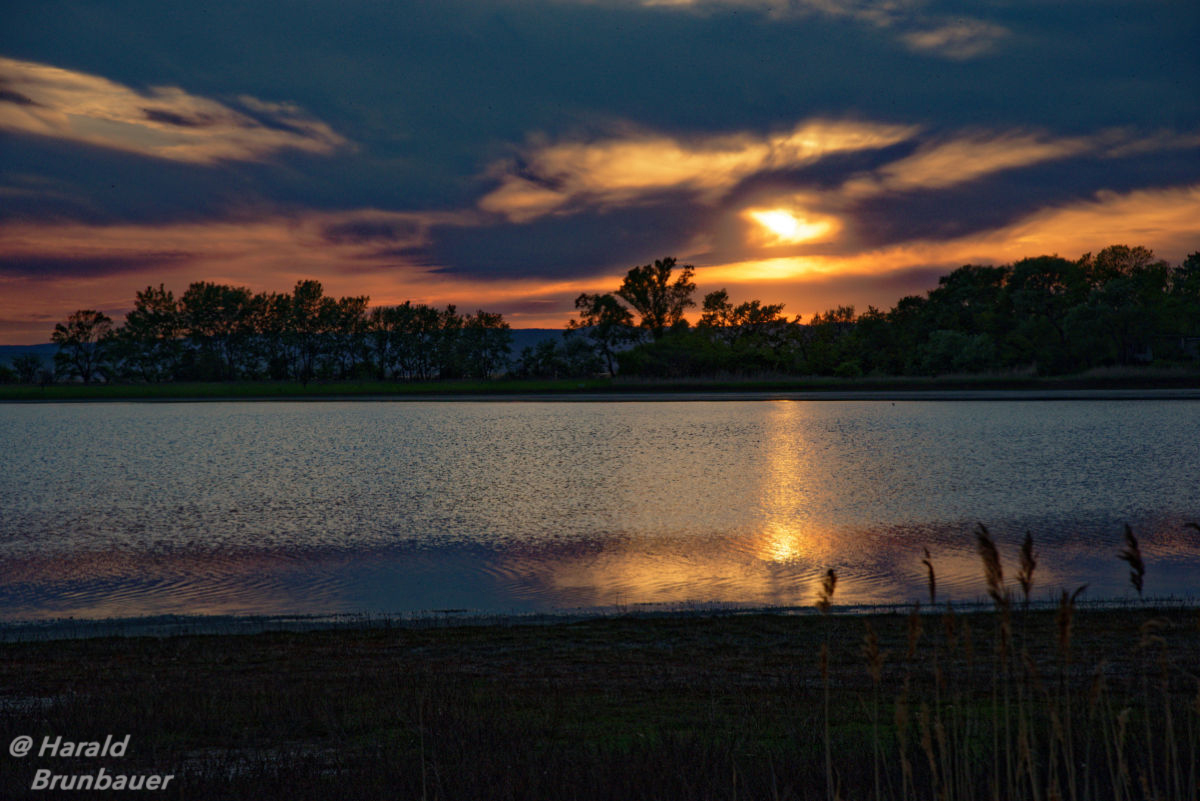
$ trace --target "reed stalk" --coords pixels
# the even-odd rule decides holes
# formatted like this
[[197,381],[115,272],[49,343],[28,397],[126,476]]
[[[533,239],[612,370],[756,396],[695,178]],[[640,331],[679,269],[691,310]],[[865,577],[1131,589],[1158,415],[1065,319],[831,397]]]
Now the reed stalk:
[[816,607],[826,619],[825,624],[825,640],[820,653],[820,666],[823,684],[824,705],[824,733],[826,788],[827,801],[835,801],[836,793],[832,763],[832,750],[830,724],[830,679],[829,675],[830,637],[828,617],[837,580],[836,572],[831,567],[823,577]]

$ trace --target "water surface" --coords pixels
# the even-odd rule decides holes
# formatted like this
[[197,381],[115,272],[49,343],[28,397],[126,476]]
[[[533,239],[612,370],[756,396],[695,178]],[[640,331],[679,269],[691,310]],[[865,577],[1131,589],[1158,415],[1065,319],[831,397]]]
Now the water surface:
[[1009,557],[1028,528],[1038,543],[1041,594],[1088,582],[1090,598],[1127,595],[1127,567],[1115,558],[1126,521],[1139,533],[1148,564],[1148,593],[1196,595],[1200,585],[1200,536],[1182,525],[1200,518],[1200,401],[770,402],[561,402],[297,402],[12,404],[0,407],[0,612],[4,619],[196,614],[395,613],[449,608],[509,612],[652,603],[804,604],[813,601],[817,578],[828,566],[838,569],[840,603],[913,601],[924,593],[922,548],[932,551],[943,596],[966,601],[982,594],[972,531],[979,520],[988,524]]

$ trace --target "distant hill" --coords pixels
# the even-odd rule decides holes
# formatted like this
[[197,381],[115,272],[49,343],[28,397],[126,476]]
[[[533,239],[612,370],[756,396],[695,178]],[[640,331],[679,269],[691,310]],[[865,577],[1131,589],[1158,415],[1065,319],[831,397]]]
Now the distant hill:
[[51,343],[32,345],[0,345],[0,365],[10,365],[13,359],[27,353],[34,353],[41,357],[44,364],[48,367],[53,366],[53,358],[57,350],[57,346]]
[[541,329],[531,328],[529,329],[512,329],[512,341],[511,352],[513,357],[519,357],[523,348],[536,346],[540,342],[547,339],[561,339],[564,329]]

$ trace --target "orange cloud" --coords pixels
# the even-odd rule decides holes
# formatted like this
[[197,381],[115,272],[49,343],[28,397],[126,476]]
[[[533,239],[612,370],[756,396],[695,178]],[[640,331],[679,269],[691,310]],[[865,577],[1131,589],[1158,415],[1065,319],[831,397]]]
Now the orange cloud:
[[259,161],[278,151],[289,149],[324,155],[348,143],[326,124],[311,117],[293,103],[269,103],[246,95],[238,98],[242,111],[208,98],[193,95],[175,86],[153,87],[143,92],[98,76],[37,63],[0,57],[0,73],[9,101],[0,103],[0,130],[49,137],[174,161],[208,165],[224,161]]
[[913,137],[917,127],[845,121],[810,120],[790,130],[766,136],[743,134],[687,139],[651,133],[631,133],[601,141],[536,145],[522,155],[520,168],[514,163],[494,164],[491,171],[501,185],[478,202],[481,210],[501,214],[513,221],[521,222],[565,209],[574,204],[585,204],[604,208],[637,201],[665,191],[685,191],[710,201],[754,173],[792,168],[812,163],[834,153],[882,148]]
[[207,280],[250,287],[253,291],[287,291],[300,279],[319,279],[331,295],[369,295],[373,305],[418,302],[494,310],[520,306],[522,310],[510,316],[516,325],[563,325],[574,297],[581,292],[607,290],[621,281],[618,274],[580,281],[550,281],[535,279],[478,280],[452,275],[415,259],[407,253],[427,243],[431,225],[465,225],[476,221],[470,213],[404,213],[367,209],[346,212],[273,215],[250,219],[164,224],[94,224],[8,221],[0,225],[0,338],[18,344],[46,341],[54,324],[78,308],[97,308],[117,317],[129,308],[137,291],[162,282],[180,294],[192,281]]
[[[581,292],[613,291],[630,265],[616,265],[604,274],[573,280],[517,279],[481,280],[439,271],[404,254],[428,241],[432,225],[470,225],[480,221],[468,214],[418,214],[370,210],[268,216],[254,219],[156,225],[104,225],[6,222],[0,229],[0,316],[4,340],[19,344],[46,340],[54,323],[78,308],[99,308],[119,317],[128,308],[136,291],[160,282],[180,292],[195,279],[245,285],[256,291],[286,291],[299,279],[317,278],[332,295],[370,295],[373,304],[395,304],[403,300],[502,311],[515,327],[558,327],[571,317],[571,300]],[[700,293],[726,286],[732,294],[786,303],[788,312],[809,315],[835,303],[890,305],[902,294],[918,290],[911,277],[927,269],[948,270],[965,263],[1000,263],[1052,252],[1072,257],[1113,243],[1146,244],[1172,262],[1200,247],[1200,184],[1196,187],[1099,194],[1089,201],[1043,209],[1001,228],[944,241],[914,240],[879,249],[710,263],[694,257]],[[104,264],[103,270],[43,274],[19,267],[50,257],[62,263]],[[129,269],[111,268],[125,261]]]
[[886,165],[874,174],[851,179],[842,187],[845,196],[855,199],[880,193],[921,189],[940,189],[968,182],[993,173],[1077,155],[1093,149],[1095,143],[1088,138],[1050,139],[1038,135],[1012,133],[990,134],[977,133],[925,146],[912,155]]
[[[789,311],[810,314],[823,309],[810,307],[803,288],[839,276],[862,276],[864,284],[882,276],[916,268],[952,269],[967,263],[1005,263],[1031,256],[1056,253],[1072,258],[1114,243],[1145,244],[1170,261],[1180,261],[1187,253],[1200,249],[1200,185],[1158,190],[1141,190],[1128,193],[1100,192],[1091,200],[1039,210],[1007,226],[948,240],[914,240],[882,248],[835,255],[809,255],[748,260],[697,267],[695,279],[703,291],[708,287],[730,286],[772,301],[787,301]],[[849,296],[843,302],[862,303]]]

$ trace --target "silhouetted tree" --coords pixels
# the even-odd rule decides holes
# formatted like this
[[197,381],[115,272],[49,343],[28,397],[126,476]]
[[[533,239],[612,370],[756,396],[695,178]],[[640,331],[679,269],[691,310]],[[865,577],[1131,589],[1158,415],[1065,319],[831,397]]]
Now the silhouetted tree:
[[115,333],[112,343],[112,352],[122,377],[133,377],[146,381],[170,380],[177,375],[183,350],[181,338],[184,331],[183,319],[173,293],[160,284],[157,288],[151,286],[136,294],[134,309],[127,313],[124,325]]
[[1090,335],[1089,346],[1079,359],[1087,359],[1088,352],[1096,353],[1097,339],[1106,342],[1107,351],[1120,365],[1151,360],[1153,353],[1153,344],[1156,334],[1165,332],[1169,325],[1168,293],[1171,281],[1170,265],[1154,258],[1148,249],[1119,247],[1102,250],[1093,263],[1096,280],[1086,302],[1072,311],[1068,318],[1069,330],[1081,330]]
[[607,370],[611,374],[615,372],[614,356],[621,348],[634,340],[636,336],[633,326],[633,316],[613,294],[592,294],[582,293],[575,299],[575,307],[579,314],[578,319],[569,321],[566,333],[582,332],[593,345],[596,353],[603,361]]
[[344,379],[353,377],[368,367],[370,346],[366,336],[367,328],[366,310],[369,298],[365,296],[345,297],[324,305],[323,312],[327,317],[328,345],[330,364],[336,377]]
[[292,294],[289,314],[288,339],[295,354],[297,377],[304,386],[314,378],[322,348],[322,340],[329,317],[322,284],[315,280],[302,280],[297,282]]
[[184,356],[188,360],[187,371],[194,378],[213,380],[233,380],[252,370],[255,319],[258,313],[254,303],[254,297],[248,288],[201,282],[191,284],[180,299],[179,309],[192,350]]
[[80,310],[71,314],[65,323],[56,324],[51,340],[60,348],[55,356],[55,364],[68,375],[80,378],[85,384],[90,382],[105,362],[105,352],[112,329],[112,319],[101,312],[93,310]]
[[1014,362],[1033,363],[1043,372],[1063,372],[1071,366],[1071,349],[1068,337],[1067,319],[1073,307],[1085,302],[1089,289],[1087,275],[1081,262],[1073,262],[1054,255],[1022,259],[1014,264],[1007,286],[1007,294],[1011,302],[1016,323],[1009,337]]
[[1168,306],[1170,333],[1173,338],[1178,338],[1178,356],[1183,357],[1200,351],[1200,343],[1185,343],[1186,338],[1200,337],[1200,251],[1187,255],[1184,261],[1171,272]]
[[44,368],[43,359],[35,353],[25,353],[17,356],[12,360],[12,367],[14,371],[14,379],[23,384],[37,384],[39,372]]
[[639,327],[649,331],[654,340],[661,338],[665,331],[683,321],[684,311],[695,304],[691,297],[696,285],[690,280],[694,274],[694,267],[686,264],[672,282],[672,276],[676,263],[675,257],[668,257],[640,267],[633,267],[627,274],[616,293],[640,315]]
[[758,300],[747,301],[735,306],[729,300],[727,291],[723,289],[707,294],[703,299],[702,312],[699,325],[710,330],[713,335],[731,343],[739,339],[766,333],[783,321],[781,314],[785,304],[764,304]]
[[1130,247],[1123,245],[1114,245],[1105,248],[1095,255],[1085,254],[1078,263],[1081,270],[1092,287],[1101,288],[1111,280],[1130,276],[1158,262],[1151,250],[1141,246]]
[[507,364],[511,348],[512,337],[509,325],[500,314],[490,313],[479,310],[475,314],[466,316],[458,333],[458,360],[464,375],[480,378],[489,378]]

